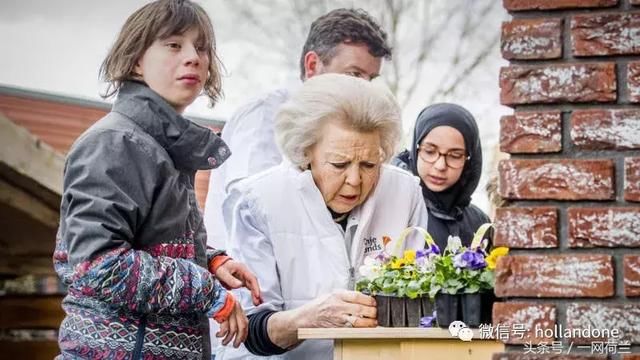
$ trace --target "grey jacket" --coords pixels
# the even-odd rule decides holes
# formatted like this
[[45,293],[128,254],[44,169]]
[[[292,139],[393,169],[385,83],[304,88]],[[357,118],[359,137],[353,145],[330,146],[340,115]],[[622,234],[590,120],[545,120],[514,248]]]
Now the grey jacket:
[[208,319],[224,305],[227,293],[207,270],[208,261],[219,252],[206,248],[206,235],[194,191],[194,177],[196,170],[214,168],[231,155],[225,143],[208,129],[199,126],[182,117],[164,100],[143,83],[126,82],[121,89],[111,112],[80,136],[69,151],[65,167],[60,224],[54,258],[56,271],[68,286],[68,294],[62,304],[67,315],[60,326],[59,343],[63,358],[158,358],[209,359]]

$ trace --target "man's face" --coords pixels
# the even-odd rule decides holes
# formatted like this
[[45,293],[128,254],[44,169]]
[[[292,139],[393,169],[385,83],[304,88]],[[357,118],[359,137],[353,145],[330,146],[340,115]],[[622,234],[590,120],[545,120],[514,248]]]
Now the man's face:
[[336,46],[335,55],[324,65],[316,53],[312,51],[306,54],[305,59],[305,70],[307,79],[313,76],[325,73],[339,73],[361,78],[367,80],[371,80],[379,76],[382,63],[382,58],[373,56],[369,53],[367,45],[362,43],[352,44],[343,43]]

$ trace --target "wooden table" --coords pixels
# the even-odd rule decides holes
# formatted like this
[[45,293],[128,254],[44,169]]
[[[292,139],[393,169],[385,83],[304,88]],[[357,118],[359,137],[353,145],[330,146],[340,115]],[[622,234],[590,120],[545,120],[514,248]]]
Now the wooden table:
[[504,344],[495,340],[480,339],[480,332],[474,328],[474,339],[468,342],[452,337],[447,329],[433,328],[392,328],[379,327],[375,328],[303,328],[298,330],[299,339],[334,339],[334,360],[349,360],[353,359],[366,360],[401,359],[405,360],[422,359],[454,359],[458,360],[475,359],[491,359],[493,354],[504,351]]

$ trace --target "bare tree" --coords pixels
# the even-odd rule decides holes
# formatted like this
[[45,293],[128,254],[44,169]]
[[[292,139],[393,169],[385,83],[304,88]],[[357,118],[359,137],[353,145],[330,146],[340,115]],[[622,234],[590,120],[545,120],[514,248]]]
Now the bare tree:
[[225,4],[237,24],[248,30],[234,34],[259,47],[265,58],[278,62],[287,69],[297,72],[300,53],[310,25],[314,19],[334,8],[345,7],[363,8],[379,20],[389,36],[389,41],[393,48],[393,59],[386,65],[383,73],[385,81],[403,108],[415,100],[424,104],[452,99],[470,77],[480,70],[491,54],[498,47],[500,23],[504,17],[499,0],[377,0],[373,1],[355,0],[236,0]]

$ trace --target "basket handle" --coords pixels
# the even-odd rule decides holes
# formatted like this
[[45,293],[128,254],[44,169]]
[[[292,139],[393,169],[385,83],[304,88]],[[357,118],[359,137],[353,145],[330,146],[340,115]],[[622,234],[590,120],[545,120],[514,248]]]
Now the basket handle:
[[484,237],[486,233],[493,225],[492,223],[485,223],[478,228],[475,233],[472,242],[470,246],[470,249],[475,249],[480,247],[484,250],[486,250],[486,247],[488,243],[488,241],[484,241]]
[[399,253],[406,238],[413,230],[415,230],[422,234],[425,240],[426,244],[430,246],[435,243],[432,237],[427,230],[421,227],[417,226],[411,226],[403,230],[399,237],[394,250],[394,255]]

